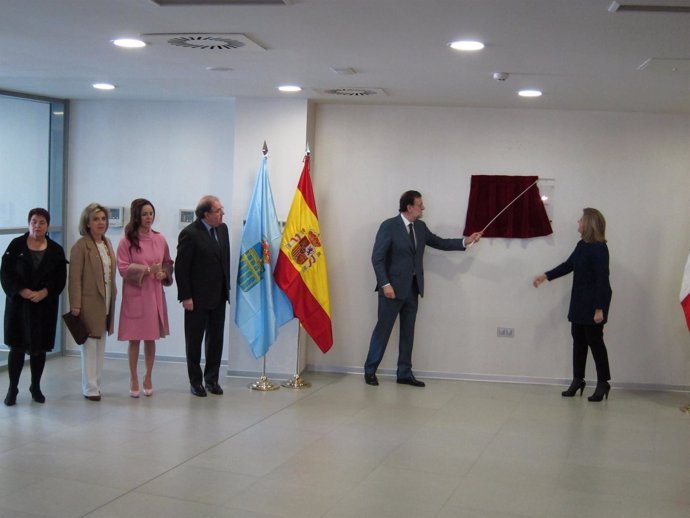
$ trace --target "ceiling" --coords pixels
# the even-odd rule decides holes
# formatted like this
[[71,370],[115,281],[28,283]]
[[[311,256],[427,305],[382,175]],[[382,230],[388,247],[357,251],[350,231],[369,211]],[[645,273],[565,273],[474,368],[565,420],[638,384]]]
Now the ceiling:
[[[294,97],[326,102],[512,108],[532,107],[554,109],[690,113],[690,12],[609,12],[613,0],[287,0],[280,5],[228,5],[159,6],[152,0],[1,0],[0,5],[0,90],[18,91],[37,95],[74,99],[153,100],[205,100],[238,97]],[[203,49],[172,45],[163,36],[142,36],[150,44],[142,49],[122,49],[111,45],[112,38],[160,34],[235,34],[254,44],[237,49]],[[487,43],[483,51],[462,54],[447,47],[448,42],[458,39],[477,39]],[[690,6],[690,0],[619,0],[620,4]],[[520,88],[537,88],[545,93],[540,99],[524,99],[515,94]],[[288,94],[278,92],[276,86],[287,83],[303,86],[303,92]],[[92,89],[93,82],[112,82],[118,88],[106,93]],[[492,78],[495,72],[509,73],[505,82]],[[351,74],[337,74],[333,69],[351,69]],[[324,92],[344,88],[340,96]],[[207,70],[213,67],[229,68],[224,71]],[[350,95],[364,91],[370,95]]]

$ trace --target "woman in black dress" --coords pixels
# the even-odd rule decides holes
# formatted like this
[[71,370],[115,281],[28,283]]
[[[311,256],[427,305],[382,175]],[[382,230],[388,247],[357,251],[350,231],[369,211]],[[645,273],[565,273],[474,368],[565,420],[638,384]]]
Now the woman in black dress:
[[63,248],[47,236],[50,219],[49,211],[41,208],[33,208],[28,215],[29,231],[11,241],[3,256],[0,271],[2,287],[6,294],[6,304],[4,318],[4,343],[11,348],[8,357],[9,387],[4,403],[8,406],[15,405],[18,392],[18,385],[26,354],[30,355],[31,382],[30,389],[33,400],[39,403],[45,402],[40,383],[46,360],[46,353],[54,348],[60,294],[63,290],[66,282],[66,261]]
[[601,401],[605,396],[608,400],[610,373],[607,351],[603,339],[603,328],[607,320],[612,293],[609,281],[609,254],[605,237],[606,222],[602,214],[594,208],[584,208],[582,217],[578,221],[578,229],[582,238],[569,258],[559,266],[534,278],[533,285],[537,287],[546,280],[552,280],[573,272],[573,281],[568,319],[571,323],[571,329],[573,340],[573,379],[568,389],[561,394],[565,397],[573,397],[579,389],[581,396],[586,384],[584,378],[588,346],[592,351],[597,373],[597,386],[589,401]]

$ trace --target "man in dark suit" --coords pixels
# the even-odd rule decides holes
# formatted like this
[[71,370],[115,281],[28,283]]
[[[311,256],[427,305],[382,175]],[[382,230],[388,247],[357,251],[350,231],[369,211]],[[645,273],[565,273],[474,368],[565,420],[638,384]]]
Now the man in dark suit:
[[377,281],[378,301],[378,320],[372,335],[368,354],[364,368],[365,382],[370,385],[378,385],[376,371],[382,359],[396,319],[400,314],[400,335],[397,374],[397,383],[421,387],[425,386],[424,382],[416,379],[411,370],[411,360],[414,337],[414,330],[419,296],[424,294],[424,277],[423,260],[424,250],[427,245],[440,250],[466,250],[465,245],[477,242],[482,235],[479,231],[464,239],[447,239],[441,238],[432,233],[421,219],[424,208],[422,196],[418,191],[411,190],[403,193],[400,199],[399,215],[383,222],[378,230],[373,248],[372,261]]
[[[230,251],[228,229],[223,222],[224,209],[216,196],[205,196],[200,200],[195,212],[197,219],[180,232],[178,240],[175,274],[178,290],[178,297],[185,311],[184,327],[185,331],[186,354],[191,394],[200,397],[206,397],[207,391],[220,396],[223,392],[218,382],[223,346],[223,339],[226,305],[229,300],[230,281],[229,283]],[[205,366],[203,374],[200,365],[202,340],[205,340]]]

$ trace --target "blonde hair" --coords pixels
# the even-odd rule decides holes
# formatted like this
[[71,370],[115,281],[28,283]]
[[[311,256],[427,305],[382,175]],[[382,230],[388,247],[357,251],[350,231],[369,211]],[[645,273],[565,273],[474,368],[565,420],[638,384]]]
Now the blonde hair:
[[80,217],[79,224],[79,234],[83,236],[90,234],[88,226],[91,216],[99,212],[103,212],[106,217],[106,232],[109,227],[109,210],[105,207],[97,203],[91,203],[83,209]]
[[584,208],[582,218],[583,225],[582,238],[586,243],[606,243],[605,233],[606,229],[606,222],[604,217],[601,212],[593,208]]

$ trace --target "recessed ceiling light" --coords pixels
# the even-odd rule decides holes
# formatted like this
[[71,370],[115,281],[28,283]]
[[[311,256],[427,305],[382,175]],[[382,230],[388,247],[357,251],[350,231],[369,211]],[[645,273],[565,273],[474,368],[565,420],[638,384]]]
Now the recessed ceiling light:
[[111,84],[107,83],[95,83],[91,86],[96,89],[103,90],[111,90],[115,89],[115,86]]
[[130,38],[122,38],[118,39],[111,40],[113,44],[119,47],[128,48],[138,48],[145,47],[146,43],[141,40]]
[[282,92],[299,92],[303,89],[299,86],[293,85],[283,85],[278,87],[278,90]]
[[519,90],[518,95],[522,97],[538,97],[542,96],[542,92],[540,90],[530,89]]
[[460,40],[454,41],[448,44],[451,48],[455,50],[466,51],[475,51],[483,49],[485,47],[484,43],[478,41],[468,40]]

